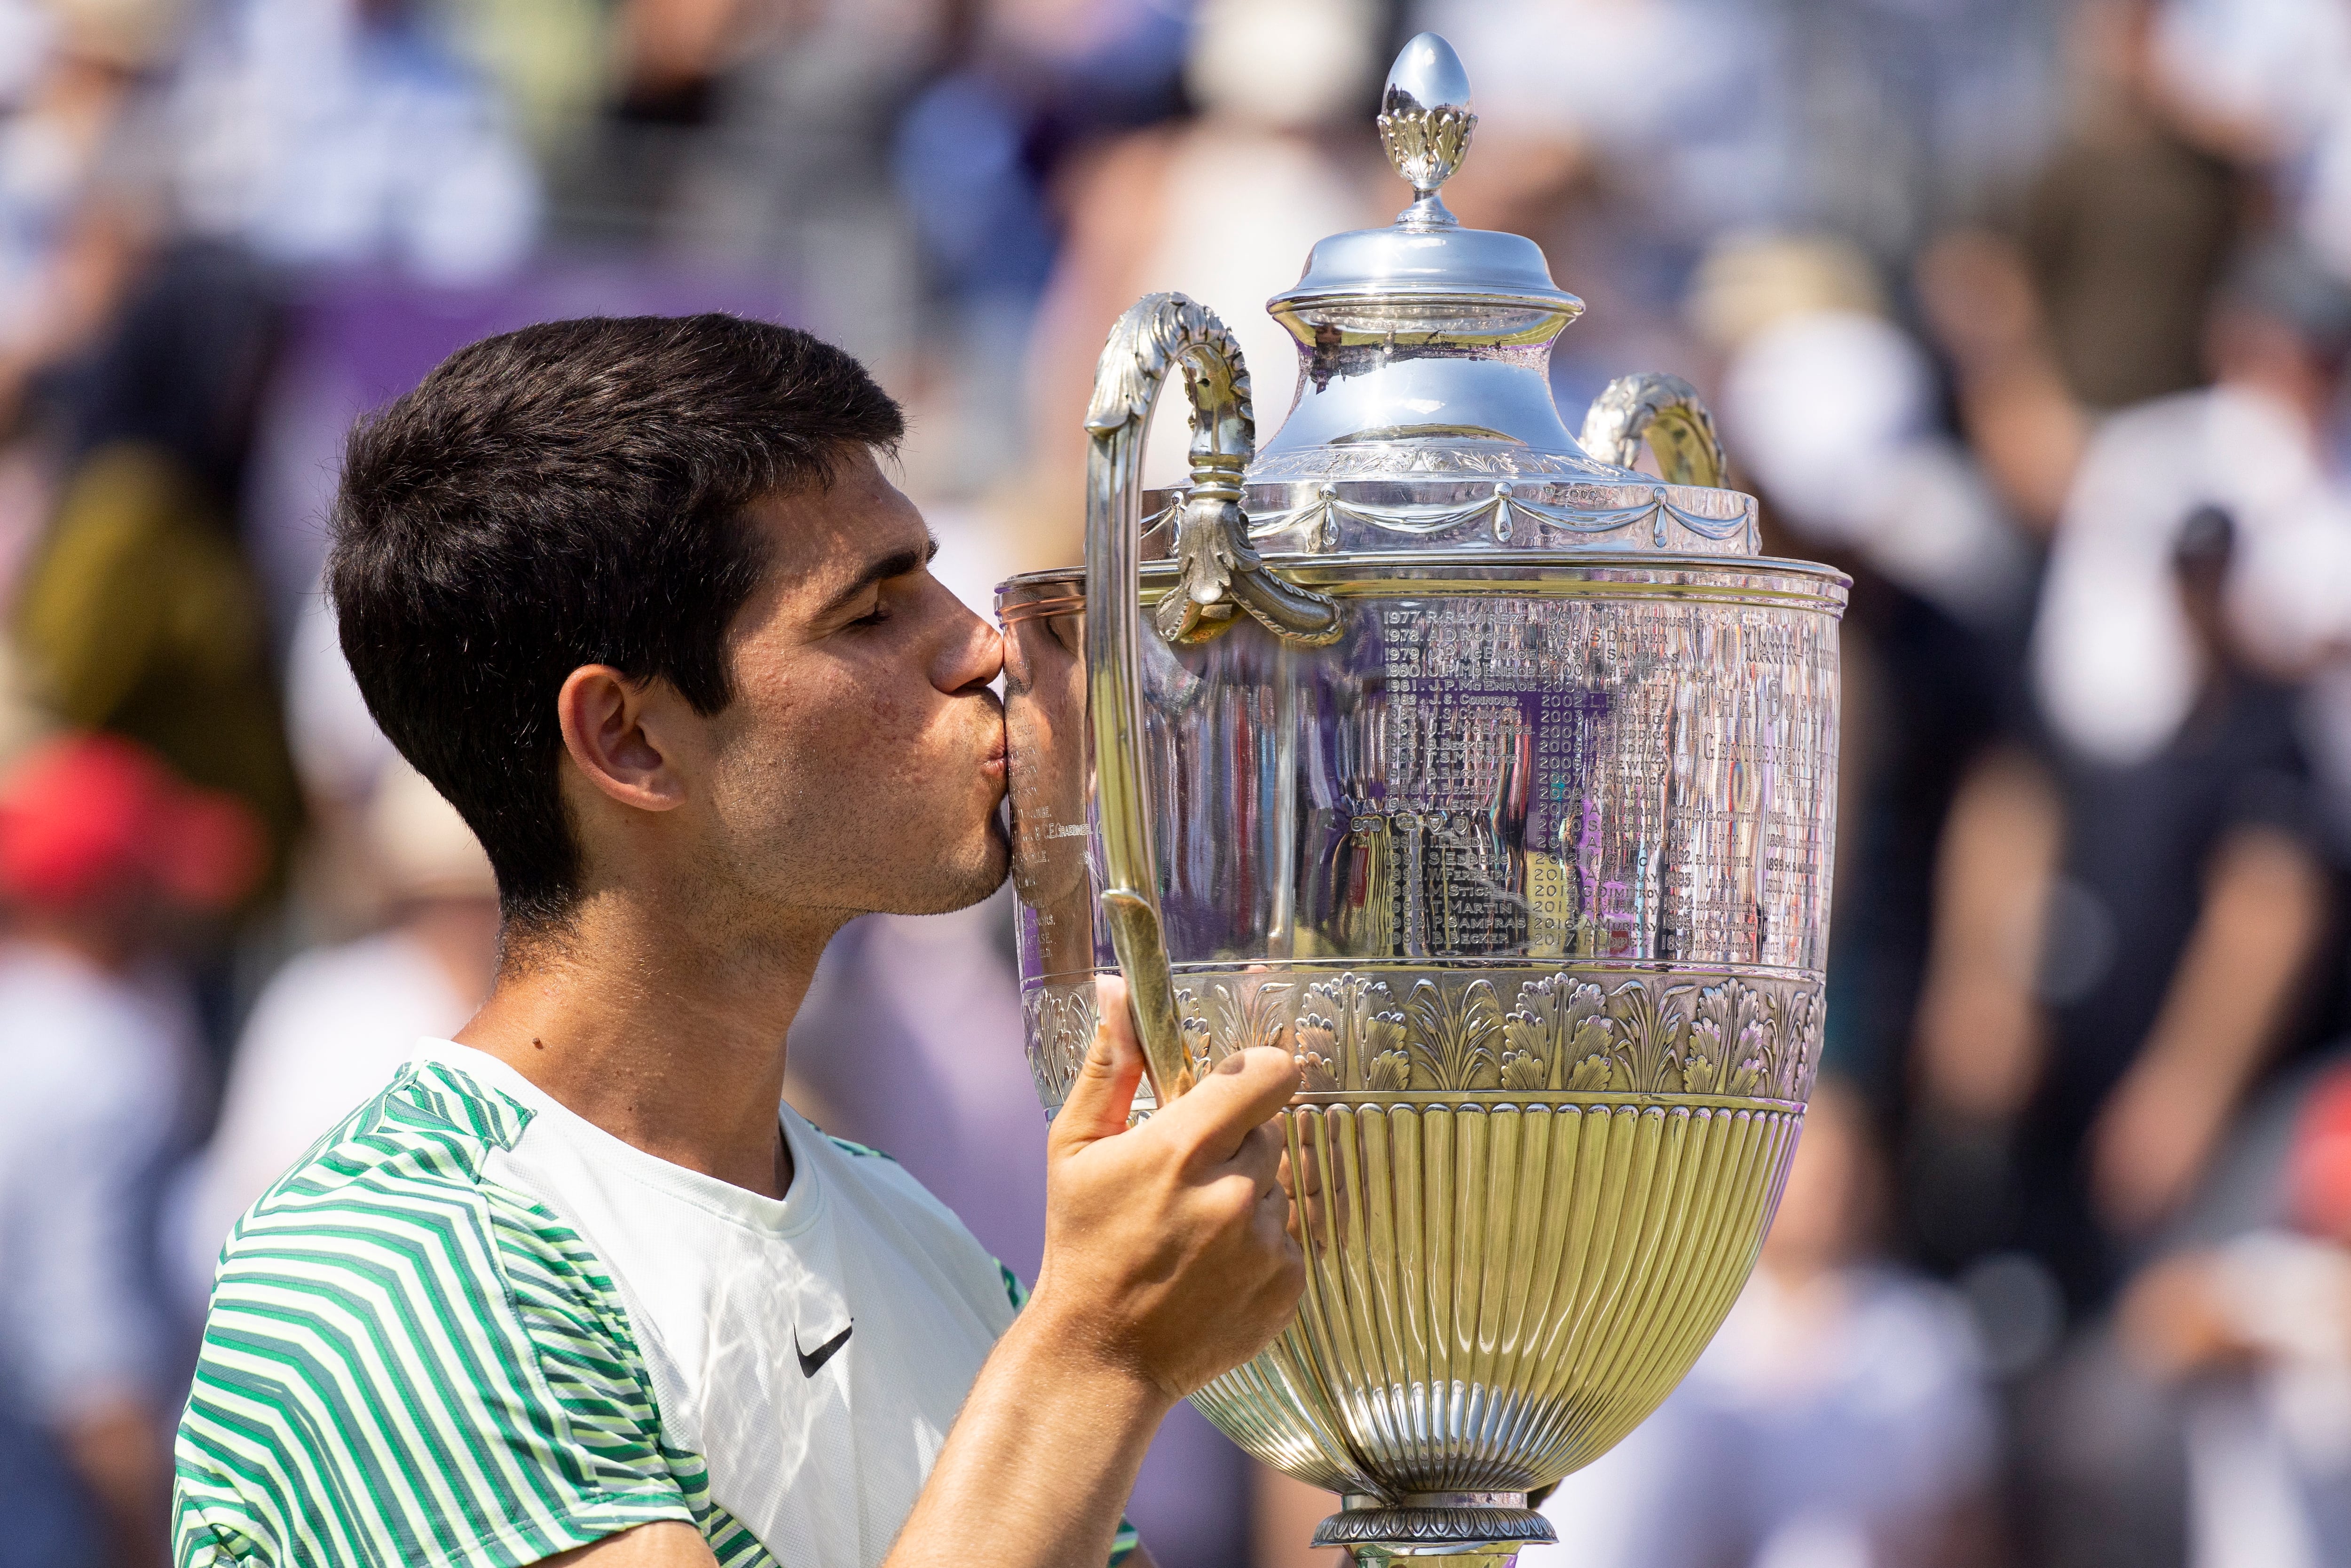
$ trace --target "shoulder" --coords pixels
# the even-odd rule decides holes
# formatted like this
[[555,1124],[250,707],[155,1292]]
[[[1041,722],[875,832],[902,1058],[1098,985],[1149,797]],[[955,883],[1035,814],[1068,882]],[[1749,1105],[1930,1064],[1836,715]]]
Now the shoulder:
[[661,1444],[656,1413],[625,1316],[592,1254],[559,1218],[483,1177],[489,1151],[512,1145],[530,1119],[529,1110],[444,1066],[413,1064],[321,1141],[245,1215],[225,1247],[177,1448],[179,1561],[425,1561],[462,1563],[534,1561],[653,1518],[693,1518]]
[[295,1404],[398,1375],[402,1368],[440,1364],[509,1328],[513,1304],[507,1281],[516,1216],[482,1180],[487,1152],[518,1138],[529,1111],[434,1066],[403,1067],[386,1089],[344,1118],[262,1195],[235,1224],[222,1252],[205,1330],[193,1420],[209,1378],[227,1378],[246,1393],[266,1385],[273,1398]]
[[396,1226],[419,1212],[445,1213],[455,1207],[487,1208],[481,1176],[490,1150],[513,1147],[534,1115],[530,1109],[460,1072],[436,1063],[412,1063],[401,1068],[387,1086],[324,1134],[305,1157],[268,1189],[240,1223],[231,1243],[231,1255],[274,1238],[327,1226],[348,1239],[350,1227]]

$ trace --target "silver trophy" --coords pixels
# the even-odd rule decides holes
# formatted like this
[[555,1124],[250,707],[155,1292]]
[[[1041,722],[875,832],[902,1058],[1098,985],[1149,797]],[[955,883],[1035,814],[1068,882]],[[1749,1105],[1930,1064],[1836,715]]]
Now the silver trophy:
[[[1747,1280],[1784,1180],[1818,1060],[1835,790],[1839,573],[1759,553],[1754,500],[1727,488],[1712,423],[1687,383],[1646,374],[1612,384],[1572,439],[1549,392],[1550,347],[1581,309],[1525,237],[1462,228],[1438,197],[1475,129],[1465,72],[1443,39],[1422,34],[1391,71],[1377,125],[1415,198],[1391,226],[1326,238],[1270,309],[1298,342],[1299,392],[1277,438],[1256,452],[1247,371],[1226,327],[1180,294],[1145,298],[1112,331],[1094,384],[1085,569],[1017,577],[1000,589],[1026,1045],[1048,1113],[1061,1102],[1095,1029],[1095,977],[1124,970],[1157,1101],[1180,1093],[1228,1051],[1272,1043],[1295,1054],[1304,1087],[1283,1114],[1309,1281],[1297,1319],[1268,1351],[1194,1398],[1248,1452],[1343,1500],[1314,1538],[1370,1563],[1506,1565],[1554,1531],[1532,1504],[1643,1419],[1686,1373]],[[1139,476],[1145,426],[1169,371],[1180,372],[1194,418],[1188,485],[1145,494]],[[1663,480],[1635,470],[1646,445]]]

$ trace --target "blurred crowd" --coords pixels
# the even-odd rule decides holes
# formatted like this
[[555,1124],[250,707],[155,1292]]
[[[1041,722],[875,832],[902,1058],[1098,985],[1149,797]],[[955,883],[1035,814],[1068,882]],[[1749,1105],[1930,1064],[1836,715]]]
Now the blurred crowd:
[[[1384,222],[1404,201],[1367,123],[1388,58],[1417,29],[1445,32],[1468,63],[1481,123],[1448,198],[1467,222],[1532,235],[1588,308],[1552,367],[1566,423],[1615,374],[1665,369],[1704,388],[1777,552],[1830,559],[1853,574],[1829,1041],[1822,1092],[1762,1266],[1715,1345],[1652,1422],[1546,1503],[1562,1538],[1528,1568],[1893,1568],[1912,1563],[2300,1568],[2351,1563],[2351,77],[2347,0],[0,0],[0,1566],[160,1563],[169,1446],[215,1251],[238,1212],[423,1036],[454,1030],[486,992],[495,956],[495,889],[464,826],[374,732],[318,599],[322,511],[348,423],[485,332],[562,314],[726,308],[794,320],[863,355],[912,413],[902,477],[944,538],[940,573],[977,607],[1001,576],[1076,559],[1086,391],[1106,327],[1140,293],[1181,287],[1235,326],[1270,434],[1293,385],[1290,347],[1260,310],[1323,234]],[[1003,901],[954,917],[860,921],[833,947],[794,1038],[794,1101],[830,1129],[892,1149],[1024,1275],[1041,1251],[1042,1131],[1024,1066]],[[1262,1473],[1184,1411],[1150,1458],[1132,1514],[1166,1568],[1291,1568],[1329,1500]]]

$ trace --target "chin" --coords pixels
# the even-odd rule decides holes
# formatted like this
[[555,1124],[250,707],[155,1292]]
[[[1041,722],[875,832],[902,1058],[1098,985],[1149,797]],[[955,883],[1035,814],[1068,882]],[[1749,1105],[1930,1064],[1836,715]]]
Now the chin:
[[956,907],[966,907],[987,898],[1004,885],[1009,876],[1011,854],[1008,834],[1000,817],[991,815],[988,821],[987,837],[977,863],[967,884],[967,896]]
[[904,903],[892,905],[891,913],[908,915],[946,914],[967,908],[987,899],[1007,882],[1010,867],[1010,847],[1000,820],[991,815],[985,837],[961,854],[931,862],[921,875],[908,879]]

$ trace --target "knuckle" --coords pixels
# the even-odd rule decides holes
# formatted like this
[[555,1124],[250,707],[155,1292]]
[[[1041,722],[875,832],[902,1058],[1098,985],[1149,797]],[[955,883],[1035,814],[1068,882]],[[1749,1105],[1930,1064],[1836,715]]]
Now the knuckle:
[[1211,1125],[1191,1122],[1175,1130],[1171,1141],[1175,1157],[1186,1166],[1206,1163],[1214,1157],[1217,1145],[1216,1129]]
[[1211,1211],[1220,1229],[1243,1228],[1252,1225],[1259,1205],[1259,1195],[1253,1184],[1237,1180],[1227,1179],[1218,1181],[1211,1190]]

